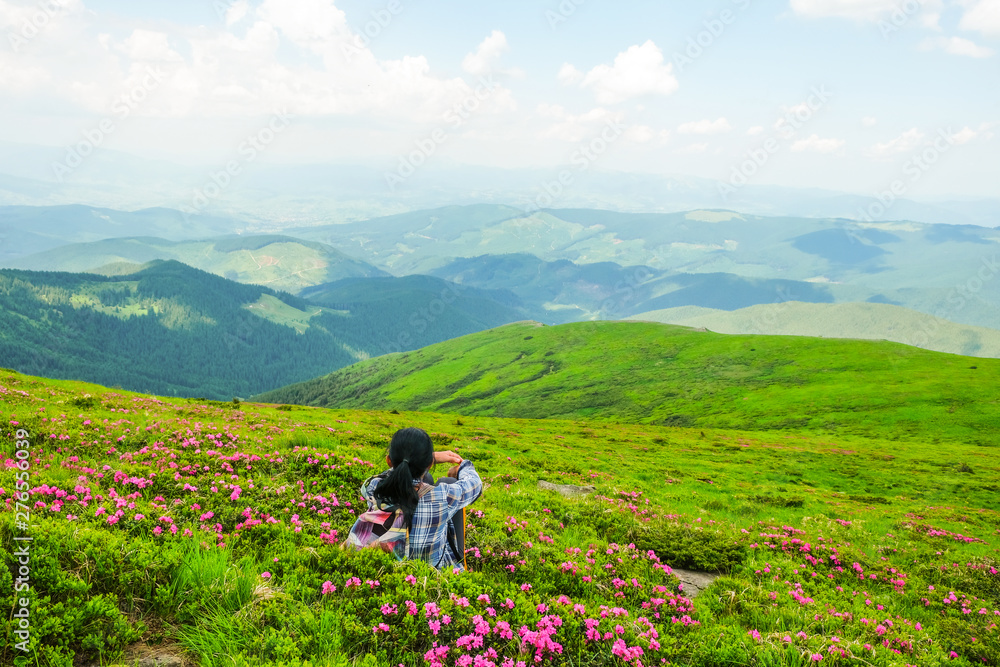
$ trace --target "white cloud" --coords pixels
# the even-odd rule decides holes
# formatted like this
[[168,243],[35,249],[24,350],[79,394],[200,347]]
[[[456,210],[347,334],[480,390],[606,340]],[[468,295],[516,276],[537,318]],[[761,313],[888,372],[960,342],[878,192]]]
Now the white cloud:
[[975,44],[970,40],[960,37],[954,36],[949,38],[948,37],[930,38],[923,41],[920,45],[920,49],[925,51],[937,49],[942,49],[948,54],[966,56],[976,58],[984,58],[992,56],[995,53],[993,49]]
[[182,57],[170,47],[168,36],[164,33],[140,29],[135,29],[129,37],[120,45],[119,49],[132,60],[162,62],[177,62],[184,61]]
[[956,145],[961,145],[967,143],[979,136],[979,132],[975,131],[967,126],[950,136]]
[[586,113],[577,115],[571,114],[562,105],[546,104],[542,103],[535,110],[542,118],[555,121],[539,134],[539,138],[573,142],[578,142],[596,137],[604,125],[610,121],[615,120],[620,121],[621,116],[601,107],[597,107]]
[[810,18],[833,17],[840,17],[858,20],[876,21],[888,15],[899,6],[899,0],[790,0],[790,6],[796,14]]
[[940,21],[941,17],[941,13],[936,11],[927,11],[921,15],[920,20],[921,24],[926,28],[937,31],[941,30]]
[[[415,55],[379,60],[347,23],[347,18],[333,0],[265,0],[232,25],[219,21],[207,26],[178,27],[166,34],[147,27],[121,34],[115,24],[106,33],[85,10],[48,23],[44,32],[18,53],[0,49],[0,94],[6,101],[39,93],[60,96],[68,111],[73,106],[97,113],[108,113],[112,102],[135,88],[151,66],[162,70],[162,82],[132,112],[138,116],[169,118],[253,117],[283,110],[300,117],[360,114],[396,118],[417,123],[441,122],[446,111],[471,98],[481,82],[435,76],[425,56]],[[475,101],[476,115],[504,113],[517,107],[510,90],[501,86]],[[490,67],[506,41],[496,32],[480,45],[469,67]],[[0,23],[21,18],[21,13],[11,14],[9,3],[0,0]]]
[[461,63],[464,71],[474,76],[483,76],[497,70],[500,58],[508,49],[508,44],[504,33],[495,29],[491,34],[480,43],[475,52],[467,54]]
[[721,117],[714,121],[706,119],[684,123],[677,128],[678,134],[686,134],[709,135],[727,133],[733,129],[725,117]]
[[795,14],[808,18],[820,18],[837,17],[862,22],[871,22],[890,21],[891,27],[898,28],[916,17],[925,28],[938,30],[941,13],[945,6],[944,0],[790,0],[790,6]]
[[899,136],[887,142],[877,144],[870,148],[868,152],[872,157],[879,158],[885,158],[897,154],[911,151],[922,145],[925,135],[916,128],[912,128]]
[[350,28],[347,23],[345,13],[337,8],[332,0],[265,0],[257,9],[257,17],[273,27],[298,46],[309,49],[320,54],[324,54],[332,50],[342,42],[355,43]]
[[753,126],[747,130],[746,134],[749,136],[756,136],[764,132],[764,126]]
[[[77,14],[84,9],[81,0],[63,0],[59,2],[41,3],[24,3],[19,5],[0,0],[0,29],[4,30],[11,29],[15,35],[19,35],[23,26],[27,23],[37,28],[40,33],[50,26],[51,22],[61,20],[72,14]],[[5,42],[9,41],[9,35],[3,35]],[[41,21],[38,16],[45,16]]]
[[877,118],[872,116],[862,117],[861,122],[862,126],[867,128],[874,127],[878,122]]
[[227,26],[230,26],[242,20],[249,12],[249,0],[236,0],[226,8],[224,18]]
[[557,75],[558,80],[564,85],[571,85],[580,82],[584,77],[583,73],[578,70],[570,63],[564,63],[560,69]]
[[844,146],[846,142],[842,139],[826,138],[828,139],[820,138],[818,134],[813,134],[807,138],[799,140],[793,143],[790,150],[793,152],[815,152],[827,154],[836,152]]
[[981,32],[985,35],[995,36],[1000,35],[1000,0],[961,0],[961,4],[967,8],[960,21],[959,26],[962,29]]
[[650,40],[641,45],[635,45],[617,55],[612,65],[601,64],[588,71],[580,86],[593,89],[597,100],[600,104],[616,104],[632,98],[648,95],[670,95],[678,89],[679,85],[673,73],[673,63],[664,64],[662,51]]

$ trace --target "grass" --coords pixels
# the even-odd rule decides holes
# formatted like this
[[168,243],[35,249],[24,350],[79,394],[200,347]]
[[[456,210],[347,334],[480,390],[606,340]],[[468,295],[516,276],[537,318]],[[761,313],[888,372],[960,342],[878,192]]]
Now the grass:
[[908,442],[958,441],[987,446],[1000,445],[1000,406],[994,389],[1000,370],[1000,360],[971,358],[927,351],[887,342],[772,336],[724,335],[653,323],[633,322],[588,322],[546,327],[531,323],[518,323],[432,345],[409,353],[388,355],[353,365],[326,376],[257,396],[261,401],[358,408],[438,411],[497,417],[578,418],[671,425],[897,439]]
[[816,336],[831,338],[883,339],[942,352],[980,357],[1000,357],[1000,331],[960,324],[894,305],[879,303],[847,303],[827,304],[784,302],[775,304],[764,304],[732,311],[695,307],[684,307],[653,311],[632,316],[630,320],[654,321],[698,328],[706,328],[717,333]]
[[311,319],[325,310],[317,306],[307,311],[300,310],[271,295],[263,294],[257,302],[244,306],[255,314],[277,324],[293,328],[301,334],[309,328]]
[[[499,665],[524,663],[598,665],[642,664],[749,665],[853,664],[880,665],[1000,665],[998,552],[1000,469],[991,449],[955,440],[930,441],[619,423],[589,420],[539,420],[408,412],[397,413],[165,399],[0,371],[4,442],[13,453],[16,428],[30,431],[32,631],[28,663],[21,659],[9,617],[0,620],[0,662],[37,665],[120,664],[135,656],[169,650],[199,665],[461,665],[475,657]],[[339,547],[354,518],[357,485],[375,470],[391,433],[410,424],[429,430],[438,448],[452,448],[473,461],[489,488],[469,513],[469,574],[438,573],[420,562],[397,563],[381,552],[353,553]],[[13,608],[15,509],[10,499],[0,511],[0,543],[7,568],[0,568],[0,604]],[[694,601],[686,597],[669,568],[684,567],[724,573]],[[596,486],[595,495],[571,500],[536,486],[539,480]],[[6,500],[16,491],[11,457],[0,474]],[[338,589],[324,595],[324,581]],[[601,633],[588,637],[589,622]]]

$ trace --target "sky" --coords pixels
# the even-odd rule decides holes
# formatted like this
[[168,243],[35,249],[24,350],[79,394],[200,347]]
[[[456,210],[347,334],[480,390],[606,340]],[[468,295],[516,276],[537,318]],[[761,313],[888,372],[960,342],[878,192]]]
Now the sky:
[[94,150],[110,149],[192,165],[223,165],[249,157],[275,163],[354,163],[378,166],[390,177],[426,163],[483,165],[507,168],[551,168],[576,164],[595,169],[712,178],[724,182],[823,188],[874,196],[898,182],[912,199],[1000,196],[1000,0],[710,0],[705,2],[574,0],[484,2],[480,0],[38,0],[31,2],[0,0],[0,141]]

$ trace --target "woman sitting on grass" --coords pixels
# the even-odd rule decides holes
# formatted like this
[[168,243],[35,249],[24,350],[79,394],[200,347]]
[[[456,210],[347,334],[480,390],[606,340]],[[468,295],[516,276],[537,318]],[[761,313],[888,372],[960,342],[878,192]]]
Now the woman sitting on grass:
[[[365,481],[361,487],[361,496],[368,504],[368,511],[359,517],[350,531],[348,543],[356,547],[378,545],[402,559],[420,559],[437,568],[463,568],[464,544],[464,525],[462,509],[477,500],[483,489],[482,482],[472,463],[451,451],[434,452],[432,440],[424,430],[410,427],[398,430],[392,437],[386,460],[391,469]],[[435,482],[429,471],[436,463],[455,463],[448,476]]]

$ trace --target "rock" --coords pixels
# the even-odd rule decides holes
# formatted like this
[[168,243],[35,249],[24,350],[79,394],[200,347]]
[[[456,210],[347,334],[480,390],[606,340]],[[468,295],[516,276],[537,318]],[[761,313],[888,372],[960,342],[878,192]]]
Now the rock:
[[566,497],[575,497],[587,495],[595,492],[596,488],[592,486],[580,486],[559,484],[555,484],[545,481],[539,480],[538,487],[542,489],[555,491]]
[[693,598],[717,579],[719,575],[704,572],[692,571],[676,568],[671,568],[673,573],[678,577],[683,585],[683,595],[688,598]]
[[[134,657],[124,660],[116,665],[122,667],[183,667],[184,663],[182,658],[177,656],[166,654],[161,655],[150,655],[143,657]],[[102,667],[97,663],[84,665],[84,667]]]
[[160,655],[156,656],[151,656],[138,660],[138,667],[183,667],[183,662],[180,657],[169,655]]

